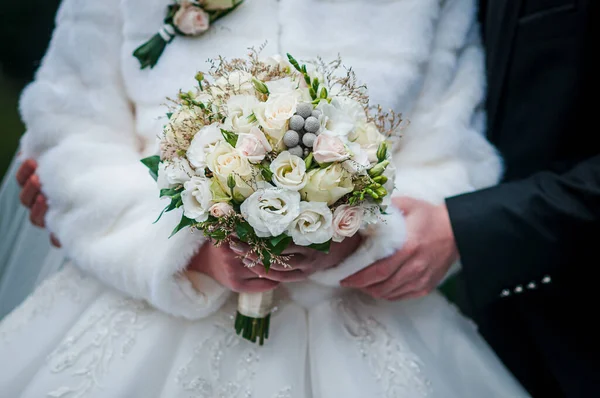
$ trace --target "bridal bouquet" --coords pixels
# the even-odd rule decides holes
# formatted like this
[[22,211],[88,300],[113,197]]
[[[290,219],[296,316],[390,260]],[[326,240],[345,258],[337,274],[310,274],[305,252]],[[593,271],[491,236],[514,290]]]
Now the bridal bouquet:
[[[259,59],[259,51],[252,50],[245,59],[211,61],[210,72],[196,74],[198,85],[191,91],[181,92],[174,102],[160,142],[160,155],[142,159],[158,182],[161,197],[171,198],[164,212],[183,207],[183,216],[173,234],[185,228],[199,229],[218,246],[235,238],[248,244],[252,253],[267,271],[272,264],[286,265],[289,257],[282,253],[291,243],[327,252],[332,241],[339,242],[357,233],[360,228],[378,221],[388,202],[394,179],[390,159],[390,137],[402,120],[392,112],[386,114],[379,108],[369,109],[365,86],[358,85],[353,70],[342,68],[340,59],[329,64],[320,60],[303,65],[291,56]],[[255,294],[240,294],[235,328],[245,339],[262,344],[268,338],[270,314],[273,304],[273,292]]]

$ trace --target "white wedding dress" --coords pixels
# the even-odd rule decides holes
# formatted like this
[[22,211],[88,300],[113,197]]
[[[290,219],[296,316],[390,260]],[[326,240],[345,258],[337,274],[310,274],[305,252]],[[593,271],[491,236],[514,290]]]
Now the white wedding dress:
[[391,303],[373,300],[338,285],[339,280],[400,248],[406,238],[402,216],[396,212],[350,258],[335,268],[312,275],[309,281],[285,285],[277,290],[277,309],[272,318],[270,338],[262,348],[241,339],[232,331],[236,297],[206,275],[181,272],[203,241],[199,234],[181,233],[167,240],[178,215],[173,213],[152,225],[163,203],[139,158],[154,152],[155,139],[164,124],[165,98],[193,85],[196,70],[206,68],[206,58],[242,56],[248,46],[268,42],[264,55],[289,52],[300,59],[341,56],[369,86],[372,102],[403,112],[410,121],[395,155],[397,193],[440,203],[447,196],[495,184],[500,174],[500,160],[483,136],[483,57],[476,30],[474,0],[249,0],[199,38],[177,38],[169,44],[155,69],[141,71],[132,51],[160,28],[168,0],[64,0],[54,37],[34,83],[25,90],[21,107],[28,131],[21,145],[25,156],[35,157],[50,206],[47,227],[58,236],[71,263],[46,281],[18,308],[0,322],[0,396],[10,398],[150,397],[255,398],[406,398],[524,397],[528,396],[478,334],[475,327],[438,293],[416,300]]

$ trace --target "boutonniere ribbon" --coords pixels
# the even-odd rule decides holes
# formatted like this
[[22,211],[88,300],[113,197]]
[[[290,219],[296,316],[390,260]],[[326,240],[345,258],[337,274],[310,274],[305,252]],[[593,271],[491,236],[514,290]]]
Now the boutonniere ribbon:
[[163,27],[149,40],[140,46],[134,51],[133,55],[140,61],[141,69],[148,67],[152,68],[156,65],[167,44],[171,42],[176,36],[199,36],[208,30],[212,23],[225,16],[237,8],[244,0],[202,0],[196,1],[184,0],[180,0],[175,3],[168,6],[167,16],[165,17]]

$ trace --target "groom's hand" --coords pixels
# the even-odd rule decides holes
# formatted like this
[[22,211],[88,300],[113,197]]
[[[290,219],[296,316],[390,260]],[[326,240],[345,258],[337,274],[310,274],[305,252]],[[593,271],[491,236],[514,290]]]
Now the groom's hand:
[[395,300],[420,297],[426,295],[435,289],[446,274],[451,265],[458,259],[458,253],[446,205],[433,205],[427,202],[406,197],[397,199],[393,202],[404,214],[407,227],[407,241],[401,250],[397,251],[394,255],[379,261],[342,281],[342,286],[357,288],[374,297]]
[[[28,159],[23,162],[16,174],[17,181],[22,188],[20,195],[20,200],[22,204],[30,210],[30,220],[32,224],[42,228],[46,227],[44,220],[48,207],[46,198],[41,191],[41,184],[39,178],[35,173],[37,168],[37,164],[33,159]],[[50,235],[51,244],[56,247],[60,247],[60,243],[54,235]]]

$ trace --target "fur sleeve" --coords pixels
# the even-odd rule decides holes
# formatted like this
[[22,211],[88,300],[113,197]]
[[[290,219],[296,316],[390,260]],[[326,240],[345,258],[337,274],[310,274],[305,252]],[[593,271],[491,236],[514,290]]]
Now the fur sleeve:
[[[476,16],[476,6],[473,0],[444,0],[432,44],[432,51],[425,69],[425,77],[422,89],[411,112],[406,115],[411,125],[404,130],[393,159],[396,171],[394,196],[407,196],[424,200],[437,204],[443,202],[445,198],[496,184],[501,177],[502,169],[501,160],[494,147],[486,140],[484,131],[485,117],[482,107],[485,93],[484,59]],[[406,239],[405,225],[400,214],[392,213],[380,227],[382,232],[369,235],[360,249],[336,268],[315,274],[312,278],[318,282],[331,285],[380,259],[387,257],[402,247]]]
[[21,111],[28,130],[22,141],[23,156],[37,159],[44,192],[49,201],[49,210],[46,218],[48,229],[58,236],[67,254],[78,266],[94,275],[107,284],[133,297],[146,300],[159,309],[174,315],[193,319],[207,316],[223,303],[227,291],[211,279],[202,275],[194,277],[194,285],[181,273],[204,240],[197,234],[181,233],[168,240],[170,232],[177,223],[181,214],[169,214],[158,223],[152,224],[165,204],[158,199],[158,189],[140,160],[140,145],[135,130],[132,108],[124,91],[120,70],[121,26],[118,0],[88,1],[65,0],[61,7],[52,41],[34,82],[25,89],[21,99]]

